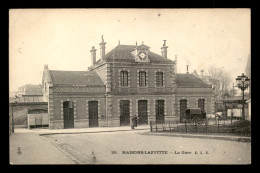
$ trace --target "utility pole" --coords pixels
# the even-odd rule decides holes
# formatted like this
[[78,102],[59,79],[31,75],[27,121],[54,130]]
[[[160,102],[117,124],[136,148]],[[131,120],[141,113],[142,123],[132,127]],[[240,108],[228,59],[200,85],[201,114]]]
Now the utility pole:
[[233,82],[233,97],[235,96],[234,92],[235,92],[234,86],[235,87]]
[[11,103],[12,107],[11,105],[12,109],[12,133],[14,133],[14,126],[13,113],[13,103]]

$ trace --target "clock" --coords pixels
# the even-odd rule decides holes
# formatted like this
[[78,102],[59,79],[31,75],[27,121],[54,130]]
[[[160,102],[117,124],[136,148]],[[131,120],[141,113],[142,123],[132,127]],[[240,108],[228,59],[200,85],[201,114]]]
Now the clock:
[[138,55],[141,60],[145,60],[147,56],[145,52],[144,53],[143,51],[138,54]]

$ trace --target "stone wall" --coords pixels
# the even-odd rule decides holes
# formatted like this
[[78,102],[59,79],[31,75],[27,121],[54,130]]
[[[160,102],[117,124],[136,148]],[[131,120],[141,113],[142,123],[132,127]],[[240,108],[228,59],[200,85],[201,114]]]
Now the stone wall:
[[[14,105],[13,108],[13,113],[14,125],[25,125],[27,128],[27,123],[28,123],[27,119],[28,111],[36,109],[41,109],[46,110],[48,109],[48,105],[47,102],[45,103],[34,104],[26,103],[19,103]],[[12,112],[12,108],[9,104],[9,113],[11,116]]]

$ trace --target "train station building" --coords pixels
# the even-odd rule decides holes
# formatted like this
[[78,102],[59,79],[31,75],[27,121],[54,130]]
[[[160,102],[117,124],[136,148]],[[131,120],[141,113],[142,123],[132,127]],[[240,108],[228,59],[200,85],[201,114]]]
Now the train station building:
[[161,55],[151,52],[150,47],[144,44],[138,45],[118,45],[106,54],[106,43],[102,37],[100,47],[100,55],[97,61],[97,51],[93,45],[91,51],[91,65],[87,71],[63,71],[51,70],[45,64],[42,80],[43,95],[46,102],[48,102],[48,111],[50,118],[49,129],[76,128],[126,126],[130,125],[130,116],[139,115],[139,125],[148,124],[152,121],[158,121],[179,120],[183,114],[185,109],[191,107],[200,107],[208,113],[214,113],[214,95],[212,87],[204,82],[199,78],[192,74],[177,74],[177,60],[170,60],[167,56],[167,46],[165,40],[161,48]]

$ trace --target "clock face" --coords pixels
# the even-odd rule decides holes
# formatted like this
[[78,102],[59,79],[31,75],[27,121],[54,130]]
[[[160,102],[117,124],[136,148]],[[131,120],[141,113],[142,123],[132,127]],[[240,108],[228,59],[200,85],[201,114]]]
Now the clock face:
[[145,60],[146,58],[146,53],[144,52],[140,52],[138,56],[139,56],[141,60]]

